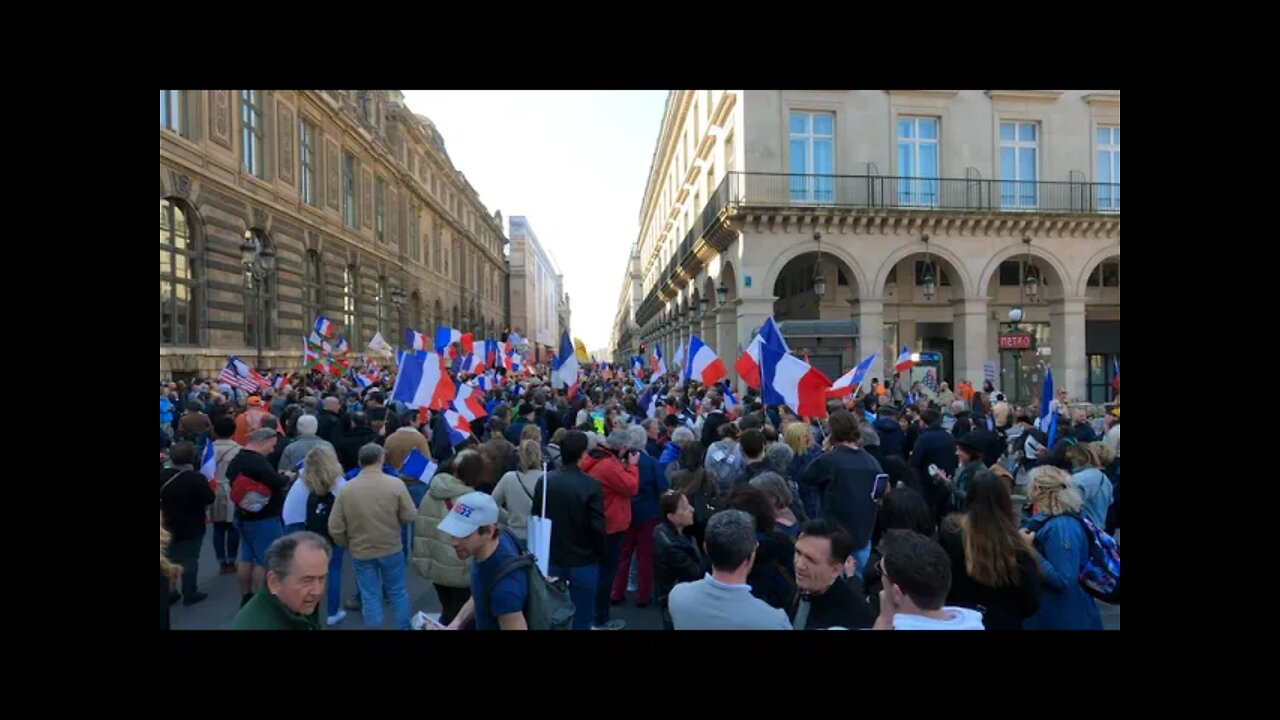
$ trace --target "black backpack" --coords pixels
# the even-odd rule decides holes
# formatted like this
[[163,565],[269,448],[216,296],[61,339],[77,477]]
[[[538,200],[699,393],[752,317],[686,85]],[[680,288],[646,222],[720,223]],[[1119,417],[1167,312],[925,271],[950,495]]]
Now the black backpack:
[[[500,579],[514,572],[526,572],[528,579],[528,592],[523,613],[529,630],[570,630],[575,613],[575,608],[570,597],[567,580],[561,577],[553,581],[543,576],[537,566],[535,557],[527,550],[521,550],[520,554],[503,560],[495,570],[490,582],[482,589],[487,597]],[[521,545],[512,537],[513,542],[518,549]]]
[[305,528],[307,531],[315,533],[325,538],[332,544],[333,540],[329,531],[329,520],[336,498],[333,493],[329,492],[322,496],[318,496],[310,492],[307,499]]

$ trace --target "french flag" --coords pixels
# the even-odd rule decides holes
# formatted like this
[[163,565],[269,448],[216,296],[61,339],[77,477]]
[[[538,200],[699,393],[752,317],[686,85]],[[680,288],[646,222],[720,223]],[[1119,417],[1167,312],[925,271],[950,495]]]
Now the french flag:
[[656,342],[654,344],[654,354],[651,361],[654,374],[658,376],[662,376],[666,374],[667,370],[660,344]]
[[654,386],[650,386],[645,391],[638,402],[639,409],[644,412],[647,418],[654,418],[657,411],[658,401],[658,396],[654,390]]
[[483,372],[484,367],[482,363],[478,363],[473,352],[462,357],[459,363],[459,372],[473,373]]
[[339,335],[338,341],[334,347],[334,352],[337,354],[347,354],[350,350],[349,344],[345,337]]
[[838,379],[827,393],[827,397],[842,397],[854,392],[859,388],[878,353],[874,352],[862,361],[853,369]]
[[723,393],[724,409],[727,411],[732,411],[740,404],[736,396],[733,392],[729,382],[726,380],[723,385],[722,395]]
[[895,371],[900,373],[909,370],[914,364],[911,357],[911,353],[908,346],[904,345],[902,348],[895,365]]
[[639,356],[634,356],[632,363],[632,374],[638,377],[643,373],[643,359]]
[[831,381],[820,372],[801,360],[766,344],[761,345],[761,357],[766,373],[762,381],[762,396],[765,404],[784,404],[793,409],[801,417],[826,417],[826,391],[831,385]]
[[1113,391],[1113,400],[1120,392],[1120,365],[1117,357],[1113,361],[1113,378],[1111,382],[1111,387]]
[[321,337],[326,338],[332,337],[335,330],[334,324],[322,315],[317,317],[314,325],[314,329]]
[[445,327],[437,328],[435,336],[435,350],[440,351],[456,342],[461,346],[464,353],[471,353],[473,350],[473,337],[472,333],[463,333],[455,329]]
[[411,328],[406,328],[406,336],[405,345],[412,348],[416,351],[427,351],[435,349],[430,344],[430,339],[426,336]]
[[206,443],[200,466],[200,472],[212,485],[216,472],[216,466],[214,450],[214,443],[210,441]]
[[374,381],[369,377],[362,373],[355,373],[354,380],[362,389],[366,389],[373,385]]
[[560,344],[560,355],[563,359],[553,376],[566,387],[571,388],[577,385],[578,381],[579,362],[567,330],[562,333]]
[[678,346],[672,361],[672,369],[679,369],[684,366],[687,343],[683,343]]
[[705,386],[711,386],[728,376],[726,368],[716,353],[697,336],[691,336],[689,343],[689,358],[684,370],[684,378],[686,382],[691,379],[695,379]]
[[286,385],[288,380],[288,376],[281,374],[277,374],[271,384],[272,388],[277,391],[281,391]]
[[750,388],[760,389],[762,385],[762,376],[770,374],[773,368],[765,369],[762,360],[761,348],[766,346],[770,347],[784,355],[790,352],[789,348],[781,334],[772,316],[768,316],[756,336],[735,363],[734,367],[739,376]]
[[411,355],[407,354],[399,369],[392,392],[392,398],[401,402],[411,408],[427,407],[434,410],[442,410],[454,399],[456,392],[453,382],[449,379],[442,356],[437,353],[428,351],[418,351]]
[[492,372],[487,372],[477,378],[478,385],[482,390],[487,392],[496,386],[495,379]]
[[444,412],[445,424],[448,434],[451,446],[456,446],[465,441],[471,436],[470,423],[457,412],[452,410],[448,410]]
[[452,409],[469,422],[481,417],[485,417],[488,413],[483,403],[483,396],[481,391],[466,384],[459,384],[456,390],[456,396],[451,405]]
[[503,363],[507,350],[506,343],[492,340],[485,340],[484,343],[485,366],[489,368],[495,368]]

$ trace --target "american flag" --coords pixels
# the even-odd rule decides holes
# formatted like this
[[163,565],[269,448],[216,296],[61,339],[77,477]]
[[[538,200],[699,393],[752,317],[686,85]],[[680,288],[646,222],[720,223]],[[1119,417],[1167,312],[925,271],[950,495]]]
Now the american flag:
[[241,389],[248,393],[256,392],[260,389],[258,381],[252,376],[256,375],[245,364],[234,357],[229,357],[228,362],[219,375],[219,381]]
[[926,374],[925,378],[923,380],[923,385],[934,392],[938,392],[938,384],[934,369],[929,369]]

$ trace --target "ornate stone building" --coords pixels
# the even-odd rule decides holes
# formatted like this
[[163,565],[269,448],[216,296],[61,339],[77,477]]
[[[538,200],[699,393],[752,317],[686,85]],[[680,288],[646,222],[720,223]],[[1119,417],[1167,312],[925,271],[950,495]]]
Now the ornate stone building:
[[[441,324],[495,338],[508,315],[502,214],[490,213],[448,155],[443,138],[428,118],[410,113],[398,91],[161,90],[160,123],[160,257],[161,261],[160,374],[179,377],[216,374],[231,353],[253,362],[260,330],[266,369],[295,369],[301,365],[302,343],[318,313],[330,318],[359,354],[377,331],[392,345],[402,344],[406,325],[428,334]],[[262,283],[260,308],[255,281],[242,264],[242,245],[273,252],[276,268]]]

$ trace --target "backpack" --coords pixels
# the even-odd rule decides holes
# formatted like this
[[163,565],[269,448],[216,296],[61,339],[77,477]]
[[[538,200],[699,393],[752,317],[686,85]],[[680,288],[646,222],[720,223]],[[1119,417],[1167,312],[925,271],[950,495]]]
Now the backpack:
[[[1111,535],[1099,529],[1086,516],[1070,515],[1084,526],[1089,549],[1086,561],[1078,576],[1079,583],[1088,594],[1104,602],[1116,605],[1120,605],[1120,555],[1119,546]],[[1046,520],[1033,527],[1036,532],[1045,524]]]
[[230,501],[243,512],[252,513],[261,512],[270,502],[273,496],[272,490],[266,485],[242,473],[231,482]]
[[528,572],[528,592],[523,613],[530,630],[570,630],[576,611],[569,593],[567,579],[561,578],[551,581],[544,577],[538,568],[535,557],[521,546],[512,535],[513,544],[521,550],[519,555],[506,559],[499,564],[491,580],[484,589],[486,596],[491,593],[494,585],[508,574],[519,571]]
[[329,520],[336,498],[332,491],[322,496],[318,496],[313,493],[309,493],[307,498],[305,527],[307,531],[315,533],[325,538],[332,544],[333,540],[329,531]]

